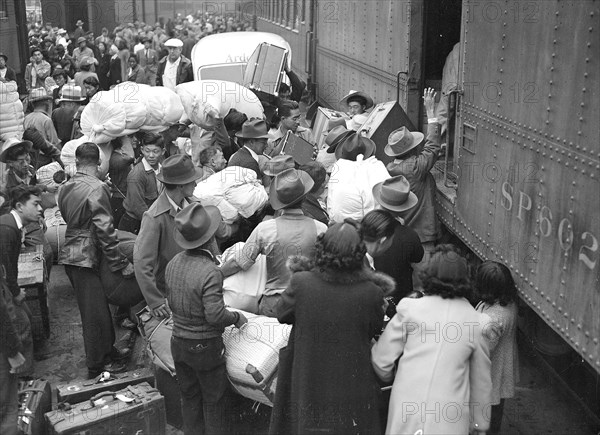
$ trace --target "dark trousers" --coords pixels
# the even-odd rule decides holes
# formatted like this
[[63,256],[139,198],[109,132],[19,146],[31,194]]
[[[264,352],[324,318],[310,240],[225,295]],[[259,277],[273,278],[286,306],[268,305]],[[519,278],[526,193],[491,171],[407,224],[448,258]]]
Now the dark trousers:
[[89,370],[101,370],[106,363],[110,362],[110,353],[115,340],[115,333],[112,318],[99,275],[93,269],[66,265],[65,271],[74,289],[82,321],[84,345],[86,356],[86,364]]
[[17,435],[18,401],[17,395],[18,391],[17,375],[10,373],[10,366],[6,353],[0,353],[0,433],[4,435]]
[[500,432],[501,424],[503,415],[504,399],[501,399],[500,404],[491,406],[491,416],[490,427],[487,433],[491,435],[499,434]]
[[202,434],[210,435],[215,434],[224,434],[229,433],[226,412],[227,405],[225,395],[228,383],[226,373],[223,341],[221,337],[202,340],[194,340],[172,337],[171,346],[177,377],[182,399],[183,430],[185,435]]
[[126,211],[122,216],[119,222],[118,229],[120,230],[129,232],[137,235],[141,227],[141,221],[135,218],[130,216]]

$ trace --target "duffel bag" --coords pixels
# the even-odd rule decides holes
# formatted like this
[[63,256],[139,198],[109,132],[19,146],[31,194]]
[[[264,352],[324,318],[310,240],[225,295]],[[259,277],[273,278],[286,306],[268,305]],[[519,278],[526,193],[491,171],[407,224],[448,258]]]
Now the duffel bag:
[[137,313],[138,323],[138,328],[142,337],[145,339],[147,351],[153,363],[173,376],[175,376],[175,370],[174,363],[171,351],[171,341],[173,326],[173,320],[170,316],[168,319],[158,319],[151,314],[149,307],[146,306],[144,309]]

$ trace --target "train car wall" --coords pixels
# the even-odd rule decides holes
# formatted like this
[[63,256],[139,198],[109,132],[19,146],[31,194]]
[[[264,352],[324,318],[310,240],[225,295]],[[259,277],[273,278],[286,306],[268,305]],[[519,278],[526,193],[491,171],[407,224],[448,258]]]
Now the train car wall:
[[600,240],[600,133],[598,127],[600,116],[600,102],[593,90],[598,90],[600,66],[597,53],[600,18],[599,3],[589,0],[567,2],[549,1],[529,3],[512,2],[516,9],[499,10],[498,15],[482,15],[482,3],[467,1],[463,2],[463,73],[461,83],[464,94],[460,101],[457,136],[460,146],[458,164],[458,186],[454,204],[439,199],[439,215],[444,223],[481,257],[507,263],[516,279],[521,297],[596,370],[600,373],[600,261],[598,252]]

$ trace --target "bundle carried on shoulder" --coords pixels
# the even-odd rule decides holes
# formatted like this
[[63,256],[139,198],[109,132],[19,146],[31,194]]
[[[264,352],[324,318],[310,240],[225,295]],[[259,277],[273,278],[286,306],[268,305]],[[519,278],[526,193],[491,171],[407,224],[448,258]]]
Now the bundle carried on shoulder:
[[4,141],[11,137],[22,138],[24,115],[23,105],[19,98],[18,88],[16,82],[0,82],[0,139]]
[[259,99],[251,90],[233,82],[217,80],[200,80],[177,85],[176,91],[180,98],[186,114],[193,123],[207,130],[213,130],[215,126],[214,118],[217,116],[223,118],[227,115],[232,108],[245,114],[249,118],[264,118],[264,109]]

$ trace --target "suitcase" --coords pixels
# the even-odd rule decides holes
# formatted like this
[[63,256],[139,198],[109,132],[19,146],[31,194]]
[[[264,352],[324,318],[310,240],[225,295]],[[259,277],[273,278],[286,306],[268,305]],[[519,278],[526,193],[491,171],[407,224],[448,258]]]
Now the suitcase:
[[328,128],[329,120],[336,117],[335,115],[342,114],[334,110],[322,107],[318,107],[313,126],[312,130],[314,139],[318,150],[328,147],[325,143],[325,139]]
[[105,391],[98,394],[90,399],[71,406],[67,404],[45,414],[49,435],[85,434],[92,435],[127,434],[162,435],[166,433],[165,399],[155,388],[144,382],[115,392]]
[[154,366],[154,372],[156,387],[165,399],[166,419],[168,424],[179,429],[183,429],[183,422],[181,404],[181,394],[178,383],[177,377],[162,369],[157,366]]
[[94,379],[86,380],[75,380],[70,382],[57,385],[57,394],[58,402],[67,402],[72,405],[87,400],[101,392],[110,390],[114,391],[122,389],[130,385],[134,385],[145,382],[153,386],[155,385],[153,371],[146,368],[139,369],[119,374],[110,374],[109,378],[105,379],[102,375]]
[[226,328],[223,337],[225,348],[226,364],[229,381],[234,389],[242,396],[272,407],[277,380],[277,370],[279,359],[279,350],[287,345],[291,329],[291,325],[280,324],[277,319],[243,312],[248,320],[248,324],[244,326],[241,330],[233,327]]
[[297,164],[302,165],[314,160],[315,154],[315,149],[313,144],[294,134],[290,131],[288,131],[283,139],[281,154],[291,155]]
[[375,142],[376,146],[375,156],[385,164],[394,160],[394,157],[386,156],[384,149],[387,144],[389,134],[393,131],[403,126],[412,131],[417,131],[414,125],[400,105],[395,101],[377,104],[372,110],[366,121],[359,130],[359,134],[363,134]]
[[262,43],[256,49],[249,59],[246,68],[244,76],[243,85],[251,90],[255,90],[278,96],[279,87],[283,79],[285,73],[284,68],[287,62],[288,50],[284,48],[267,43]]
[[47,434],[45,425],[44,414],[51,410],[51,387],[48,381],[41,379],[27,381],[20,381],[18,385],[18,396],[19,404],[17,426],[20,432],[25,435],[43,435]]

